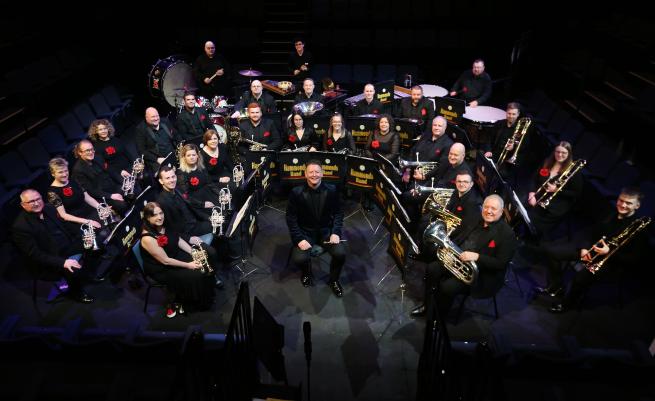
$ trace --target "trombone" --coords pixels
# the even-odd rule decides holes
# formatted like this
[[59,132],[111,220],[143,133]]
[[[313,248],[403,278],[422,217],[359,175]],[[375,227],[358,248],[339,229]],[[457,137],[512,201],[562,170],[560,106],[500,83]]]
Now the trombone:
[[[531,124],[531,119],[527,117],[523,117],[518,120],[513,134],[507,141],[498,159],[497,164],[499,165],[505,162],[514,165],[516,162],[519,150]],[[511,150],[509,148],[512,144],[514,145]],[[511,151],[511,157],[507,158]]]
[[[536,192],[535,195],[536,203],[543,208],[546,209],[553,200],[574,175],[586,165],[586,160],[582,159],[578,159],[567,166],[562,173],[552,179],[546,180]],[[547,191],[548,184],[552,184],[556,186],[556,190],[552,192]]]

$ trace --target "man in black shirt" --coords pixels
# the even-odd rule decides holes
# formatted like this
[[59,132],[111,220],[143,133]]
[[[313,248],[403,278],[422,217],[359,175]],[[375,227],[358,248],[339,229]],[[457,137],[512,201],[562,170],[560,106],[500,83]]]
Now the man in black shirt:
[[323,96],[315,91],[315,84],[313,78],[304,78],[302,87],[303,86],[302,90],[298,92],[294,100],[294,105],[303,102],[307,102],[311,101],[324,103]]
[[484,104],[489,101],[492,91],[492,82],[489,74],[484,71],[485,69],[484,61],[480,59],[476,59],[473,63],[473,68],[462,73],[451,89],[450,96],[454,97],[456,96],[466,101],[468,106],[473,107]]
[[207,41],[204,46],[204,53],[197,58],[194,65],[193,72],[195,78],[198,84],[199,91],[199,95],[212,100],[214,96],[220,95],[227,96],[231,94],[231,73],[229,64],[222,56],[216,53],[216,48],[213,42]]
[[411,88],[411,97],[402,99],[398,108],[395,113],[395,117],[400,118],[416,119],[422,122],[422,130],[426,129],[428,123],[432,121],[435,115],[434,105],[431,100],[423,96],[423,90],[421,86],[417,85]]
[[312,252],[320,252],[320,248],[324,248],[331,255],[330,272],[328,285],[337,297],[343,297],[343,290],[339,282],[339,276],[345,261],[346,253],[341,241],[343,221],[343,214],[339,194],[333,185],[322,183],[323,172],[320,161],[312,160],[307,163],[305,172],[306,184],[294,187],[290,193],[286,213],[286,219],[293,245],[292,257],[293,262],[302,272],[301,281],[304,287],[313,286],[313,278],[310,266],[310,257]]
[[[248,105],[248,119],[239,123],[239,128],[242,134],[242,138],[254,141],[266,145],[267,150],[279,151],[282,145],[282,141],[279,133],[273,122],[268,119],[263,119],[261,109],[258,103],[252,103]],[[243,143],[239,145],[239,153],[245,155],[251,145],[247,143]]]
[[185,141],[193,138],[201,136],[209,129],[214,129],[213,125],[206,110],[201,107],[196,107],[196,98],[194,94],[190,93],[185,93],[183,97],[184,102],[184,106],[179,114],[175,123],[176,132],[180,139]]
[[308,77],[310,65],[312,61],[311,53],[304,49],[305,44],[301,39],[296,39],[294,42],[295,51],[290,53],[289,58],[289,69],[290,73],[295,77],[295,81],[299,82],[304,79]]
[[253,103],[259,104],[262,113],[268,114],[277,112],[276,104],[274,98],[269,93],[263,92],[263,86],[260,80],[253,80],[250,86],[250,90],[245,92],[235,106],[235,111],[232,116],[232,118],[239,118],[241,115],[241,111]]
[[138,153],[143,155],[146,166],[149,172],[154,175],[168,154],[175,150],[174,141],[175,143],[174,131],[167,122],[161,121],[158,111],[153,107],[148,107],[145,112],[145,120],[139,123],[135,129],[135,140]]
[[357,116],[362,115],[369,114],[373,114],[380,115],[383,111],[383,106],[381,102],[375,97],[375,88],[373,84],[369,83],[365,85],[363,93],[365,97],[357,102],[353,111],[353,115]]
[[[447,163],[448,154],[453,142],[449,136],[445,135],[447,124],[446,118],[438,116],[433,119],[431,132],[423,134],[420,139],[411,149],[409,155],[413,159],[410,161],[415,161],[418,152],[418,160],[422,162],[437,162],[441,164]],[[403,173],[403,182],[410,183],[410,176],[411,168],[406,168]],[[425,169],[421,172],[427,173]],[[415,171],[415,176],[418,176]]]

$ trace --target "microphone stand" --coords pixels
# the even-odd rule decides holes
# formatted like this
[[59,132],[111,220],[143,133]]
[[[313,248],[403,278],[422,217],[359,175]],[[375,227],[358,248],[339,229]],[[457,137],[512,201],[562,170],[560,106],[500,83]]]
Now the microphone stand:
[[310,379],[311,365],[311,355],[312,351],[311,332],[311,323],[307,321],[303,323],[304,343],[304,349],[306,362],[307,374],[307,401],[311,401],[311,383]]

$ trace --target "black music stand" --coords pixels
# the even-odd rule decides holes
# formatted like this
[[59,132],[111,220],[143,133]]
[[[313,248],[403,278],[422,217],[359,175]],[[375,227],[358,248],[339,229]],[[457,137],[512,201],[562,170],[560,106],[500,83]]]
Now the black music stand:
[[404,118],[395,119],[395,127],[390,127],[397,132],[400,138],[401,142],[401,147],[407,149],[411,148],[413,146],[415,138],[419,138],[422,132],[422,121],[420,120]]
[[451,123],[448,123],[445,134],[449,136],[454,142],[458,142],[463,144],[467,150],[473,149],[473,145],[466,131],[461,127]]
[[[375,182],[373,194],[373,200],[382,212],[387,210],[388,201],[391,195],[387,194],[387,192],[391,192],[395,195],[399,195],[402,193],[393,182],[380,167],[375,172],[377,178]],[[375,228],[374,233],[378,231],[379,227],[384,223],[388,228],[389,221],[383,217],[380,222]]]
[[377,160],[365,157],[348,155],[346,158],[346,187],[359,191],[360,195],[359,207],[352,213],[344,218],[344,221],[356,214],[361,212],[372,231],[375,231],[366,211],[363,206],[363,202],[365,194],[369,194],[373,192],[376,177],[374,173],[378,169],[378,164]]
[[[394,190],[388,188],[386,191],[385,201],[382,208],[384,215],[382,222],[389,230],[394,218],[399,219],[403,227],[411,222],[411,220],[408,214],[402,205]],[[371,252],[381,243],[388,233],[388,232],[372,247]]]
[[491,194],[500,192],[505,182],[504,180],[498,171],[494,162],[490,159],[485,157],[483,152],[477,151],[476,166],[474,173],[474,180],[481,194],[485,197]]
[[254,183],[254,188],[257,193],[257,211],[264,207],[270,208],[278,212],[283,213],[283,211],[272,206],[266,203],[266,199],[270,190],[273,173],[272,167],[277,161],[277,152],[270,150],[263,150],[259,151],[250,151],[247,158],[247,166],[243,169],[248,172],[248,176]]
[[371,135],[376,128],[375,123],[378,117],[368,116],[353,116],[346,119],[348,126],[355,141],[356,146],[362,148],[367,145],[369,136]]
[[[501,196],[505,203],[505,208],[504,212],[506,220],[511,226],[515,227],[522,223],[527,227],[533,237],[537,236],[537,231],[530,218],[527,210],[509,183],[504,182],[502,187]],[[520,215],[520,220],[515,219]]]
[[459,126],[462,122],[463,116],[465,113],[466,104],[465,100],[448,97],[437,97],[433,98],[435,105],[435,115],[442,115],[448,122]]
[[376,99],[384,105],[392,103],[394,98],[395,92],[395,80],[388,80],[374,84],[375,92]]
[[[241,273],[240,281],[259,270],[267,270],[247,259],[253,256],[252,249],[256,235],[258,231],[257,220],[257,215],[255,201],[255,194],[250,194],[238,212],[233,214],[229,225],[226,231],[226,237],[231,238],[239,234],[241,246],[241,258],[239,262],[233,266]],[[247,265],[251,265],[252,269],[248,271],[245,270]],[[246,233],[247,235],[245,242],[243,237]]]

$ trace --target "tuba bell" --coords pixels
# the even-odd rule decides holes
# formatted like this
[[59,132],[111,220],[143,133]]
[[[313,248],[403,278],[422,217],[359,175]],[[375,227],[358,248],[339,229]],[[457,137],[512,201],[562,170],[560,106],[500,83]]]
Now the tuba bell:
[[423,234],[423,238],[426,243],[437,245],[437,257],[443,263],[444,267],[450,271],[454,276],[466,284],[472,284],[478,275],[478,268],[476,263],[472,261],[468,262],[464,262],[460,260],[460,256],[463,251],[448,237],[448,230],[445,222],[436,220],[427,227]]
[[461,223],[461,218],[446,209],[446,205],[451,196],[446,192],[442,193],[435,192],[426,199],[422,208],[422,214],[428,214],[431,216],[430,221],[434,221],[438,220],[444,222],[446,225],[448,237]]

